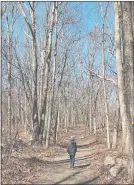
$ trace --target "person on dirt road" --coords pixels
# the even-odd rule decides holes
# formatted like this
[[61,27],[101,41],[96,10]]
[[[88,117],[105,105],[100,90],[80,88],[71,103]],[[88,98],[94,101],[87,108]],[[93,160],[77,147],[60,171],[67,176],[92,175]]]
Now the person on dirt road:
[[75,140],[75,136],[71,136],[71,137],[68,144],[67,149],[67,153],[69,154],[70,160],[70,168],[74,169],[75,157],[75,155],[77,151],[77,145]]

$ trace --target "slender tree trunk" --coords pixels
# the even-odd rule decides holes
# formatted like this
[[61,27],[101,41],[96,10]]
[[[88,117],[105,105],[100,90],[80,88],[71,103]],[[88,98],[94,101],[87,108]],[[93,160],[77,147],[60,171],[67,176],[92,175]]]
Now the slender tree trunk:
[[56,144],[57,138],[57,132],[59,119],[59,107],[58,105],[56,116],[56,118],[54,130],[54,144]]
[[97,130],[96,127],[96,111],[97,101],[99,90],[100,89],[98,89],[94,102],[94,134],[96,135]]
[[19,119],[19,124],[21,124],[21,119],[22,121],[21,114],[21,96],[20,92],[21,94],[20,88],[19,86],[18,93],[18,107],[19,115],[18,113]]
[[37,68],[38,64],[37,66],[37,49],[36,34],[36,30],[35,13],[35,2],[31,2],[31,7],[32,5],[31,12],[32,28],[32,45],[33,57],[33,61],[32,65],[33,69],[33,86],[34,84],[33,92],[34,90],[33,97],[34,95],[33,100],[33,113],[32,117],[33,121],[33,141],[39,141],[39,130],[38,113],[38,108],[37,91],[37,70],[38,72]]
[[96,116],[94,114],[94,120],[93,118],[94,126],[94,133],[96,136]]
[[107,144],[109,150],[110,148],[110,139],[109,126],[109,122],[108,111],[107,98],[106,91],[105,76],[105,64],[104,49],[104,22],[103,20],[102,31],[102,64],[103,78],[103,86],[104,96],[105,110],[106,123],[107,133]]
[[64,120],[65,124],[65,130],[67,134],[67,113],[65,108]]
[[28,125],[28,112],[29,114],[28,110],[27,99],[25,95],[25,107],[24,108],[25,112],[24,110],[25,114],[25,137],[27,137],[27,133]]
[[58,133],[59,129],[60,121],[59,108],[58,111],[58,116],[57,121],[57,125],[56,138],[56,142],[58,139]]
[[43,137],[44,128],[45,122],[46,113],[47,105],[47,99],[48,93],[49,79],[49,75],[50,69],[48,68],[50,68],[48,63],[46,63],[46,67],[45,72],[46,70],[45,75],[46,73],[45,78],[46,76],[45,80],[46,78],[45,89],[44,94],[44,98],[41,111],[40,120],[40,131],[41,141],[42,143]]
[[9,129],[8,137],[10,141],[11,139],[11,66],[9,67],[8,76],[9,89],[8,92],[8,131]]
[[76,125],[76,116],[74,114],[74,122],[73,126],[75,129]]
[[[45,47],[44,45],[44,51],[42,51],[41,56],[42,61],[41,72],[41,80],[40,85],[41,83],[40,92],[40,106],[39,108],[40,112],[39,110],[40,114],[40,134],[42,139],[43,137],[43,124],[45,124],[42,119],[41,117],[43,113],[44,115],[45,111],[45,109],[42,113],[43,106],[47,105],[43,102],[46,96],[47,96],[46,92],[47,93],[46,91],[47,87],[48,75],[49,73],[48,72],[49,68],[47,67],[49,67],[47,61],[47,57],[45,55],[47,54],[48,44],[51,42],[49,41],[51,37],[51,30],[49,30],[48,22],[49,22],[48,18],[49,10],[47,10],[46,23],[47,24],[46,37],[45,42],[46,40],[46,46],[44,43]],[[45,84],[44,86],[44,82],[45,80]],[[45,94],[45,96],[42,95]]]
[[[49,101],[47,100],[46,103],[46,112],[44,120],[44,127],[43,136],[43,140],[46,141],[47,134],[47,130],[49,117],[49,109],[50,111]],[[48,96],[47,96],[47,99],[50,97]]]
[[8,56],[7,63],[8,77],[8,129],[7,127],[8,131],[8,138],[10,141],[11,137],[11,97],[12,99],[11,94],[12,85],[11,82],[11,69],[12,71],[11,66],[12,66],[11,55],[11,42],[10,35],[9,26],[8,17],[6,16],[7,25],[8,37]]
[[[90,119],[89,130],[90,136],[92,133],[92,96],[90,91]],[[90,90],[91,90],[91,89],[90,88]]]
[[[120,111],[119,105],[119,101],[118,96],[116,102],[117,107],[117,111],[115,113],[115,118],[117,118],[114,123],[114,127],[113,136],[112,148],[115,149],[117,146],[118,130],[119,128],[119,121],[120,113],[119,109]],[[117,93],[118,95],[118,92]]]
[[[56,117],[56,121],[53,120],[54,116],[53,117],[54,113],[54,108],[55,92],[55,81],[56,69],[57,53],[57,38],[58,40],[57,32],[58,16],[58,2],[53,3],[56,5],[54,5],[55,7],[55,43],[54,56],[53,69],[52,84],[52,101],[51,110],[50,121],[51,119],[50,125],[52,125],[52,121],[55,122],[55,126],[56,128],[57,126],[57,119]],[[53,133],[55,134],[54,138],[54,142],[56,142],[56,135],[55,133],[56,131]],[[54,130],[58,130],[55,128],[54,128]],[[55,116],[57,117],[57,115]]]
[[46,140],[46,147],[48,148],[50,144],[50,140],[51,126],[51,115],[52,107],[51,109],[52,105],[51,103],[52,101],[52,96],[50,93],[49,97],[50,97],[49,101],[50,103],[48,115],[48,122],[47,127]]
[[134,37],[134,2],[131,2],[131,10],[132,16],[131,14],[132,19],[132,23],[133,33],[133,39]]

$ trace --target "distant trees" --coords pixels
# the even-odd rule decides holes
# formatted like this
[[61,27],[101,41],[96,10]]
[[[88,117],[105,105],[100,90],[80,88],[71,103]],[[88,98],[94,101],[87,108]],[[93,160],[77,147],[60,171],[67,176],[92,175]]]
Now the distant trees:
[[[13,58],[14,60],[13,50],[15,43],[13,37],[14,39],[14,33],[16,21],[18,17],[18,9],[13,2],[12,4],[9,3],[4,3],[3,1],[2,12],[2,64],[3,63],[5,68],[3,68],[3,65],[2,65],[2,69],[6,69],[7,71],[7,73],[6,72],[5,74],[5,70],[2,70],[2,76],[5,80],[5,77],[6,75],[7,74],[7,84],[6,84],[2,82],[5,86],[6,91],[5,92],[8,101],[7,102],[6,116],[5,125],[7,122],[7,133],[6,137],[9,142],[12,138],[12,129],[13,111],[13,106],[12,108],[13,103],[12,99],[13,95],[14,82],[12,66],[13,66]],[[3,95],[2,98],[3,100]],[[6,107],[1,107],[4,108]],[[10,13],[11,11],[11,15]]]

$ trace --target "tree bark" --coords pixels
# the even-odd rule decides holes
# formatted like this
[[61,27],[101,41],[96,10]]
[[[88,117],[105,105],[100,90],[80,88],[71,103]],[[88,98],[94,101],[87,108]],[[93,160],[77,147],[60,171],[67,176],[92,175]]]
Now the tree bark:
[[[44,119],[46,116],[46,110],[47,102],[46,104],[48,92],[49,77],[50,69],[51,54],[52,50],[52,37],[53,27],[54,13],[55,9],[54,2],[52,2],[52,12],[50,16],[50,20],[48,20],[49,24],[47,25],[49,28],[47,40],[46,43],[47,41],[46,50],[46,55],[44,59],[44,61],[46,65],[46,74],[45,78],[46,76],[45,83],[45,91],[43,99],[43,103],[41,108],[40,123],[40,129],[41,141],[43,140],[44,124],[45,124]],[[48,140],[48,137],[47,138]]]
[[116,63],[118,79],[118,90],[119,96],[120,108],[122,123],[122,147],[123,151],[125,148],[127,133],[127,126],[129,123],[127,112],[127,108],[125,100],[125,98],[124,79],[123,68],[122,64],[121,53],[120,30],[120,22],[119,11],[119,7],[118,2],[116,2],[114,3],[115,15],[115,33],[116,49]]
[[117,93],[117,97],[116,101],[117,109],[115,112],[115,118],[117,118],[114,123],[114,127],[113,136],[112,148],[115,149],[117,146],[118,130],[119,128],[119,123],[120,111],[119,102],[118,95],[118,91]]
[[57,138],[57,134],[59,122],[59,104],[57,108],[56,118],[54,130],[54,144],[56,144]]
[[[57,38],[58,40],[57,32],[58,16],[58,2],[55,2],[54,5],[55,21],[55,43],[54,56],[53,69],[52,84],[52,99],[50,114],[50,130],[51,128],[52,122],[54,122],[55,126],[56,128],[57,126],[57,118],[55,122],[54,120],[54,108],[55,92],[55,80],[56,70],[57,54]],[[56,133],[54,138],[56,139]],[[55,129],[53,130],[58,130],[56,129]],[[56,142],[56,140],[53,141]]]
[[39,129],[38,112],[38,107],[37,90],[37,81],[38,83],[37,76],[38,69],[37,60],[37,49],[36,32],[36,26],[35,9],[35,2],[29,2],[30,6],[30,10],[31,24],[29,21],[27,17],[24,9],[23,6],[22,2],[19,2],[19,5],[21,10],[26,23],[28,26],[32,36],[32,53],[33,57],[32,59],[33,81],[32,96],[33,94],[33,105],[32,114],[33,130],[33,142],[39,141]]
[[105,110],[106,123],[107,135],[107,146],[109,150],[110,148],[110,139],[109,126],[109,122],[108,111],[107,98],[106,91],[105,76],[105,64],[104,49],[104,22],[103,20],[102,31],[102,64],[103,78],[103,86],[104,96]]
[[134,98],[134,61],[134,41],[133,32],[132,13],[132,3],[130,2],[125,2],[127,3],[121,2],[122,7],[123,21],[124,43],[123,41],[124,53],[124,63],[125,81],[125,91],[126,101],[128,120],[128,144],[128,172],[131,179],[132,183],[134,183],[134,125],[132,124],[134,116],[133,113],[134,115],[133,109],[134,101],[133,96]]
[[33,79],[34,87],[33,92],[34,90],[33,96],[34,94],[33,101],[33,117],[32,115],[33,121],[33,141],[39,141],[39,129],[38,114],[38,110],[37,89],[37,69],[38,71],[37,66],[38,66],[37,63],[37,49],[36,34],[36,30],[35,13],[35,2],[31,2],[31,7],[32,5],[31,12],[32,28],[32,45],[33,49],[32,47],[33,53]]
[[11,38],[9,24],[9,18],[7,14],[5,15],[6,17],[7,30],[8,34],[8,52],[7,56],[8,54],[7,59],[7,71],[8,75],[7,73],[8,79],[8,129],[7,127],[8,131],[8,138],[10,141],[11,137],[11,97],[12,99],[11,95],[11,91],[12,87],[11,78],[12,70],[11,51],[12,46],[11,45]]
[[58,134],[60,122],[60,110],[58,108],[58,116],[57,121],[57,125],[56,138],[56,143],[58,139]]

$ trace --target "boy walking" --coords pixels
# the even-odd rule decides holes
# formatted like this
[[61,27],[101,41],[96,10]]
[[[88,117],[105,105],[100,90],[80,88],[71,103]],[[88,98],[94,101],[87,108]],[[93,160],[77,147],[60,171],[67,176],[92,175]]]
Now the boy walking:
[[75,157],[75,155],[77,151],[77,145],[75,140],[75,136],[71,136],[70,140],[67,147],[67,153],[69,154],[70,160],[70,168],[74,169]]

